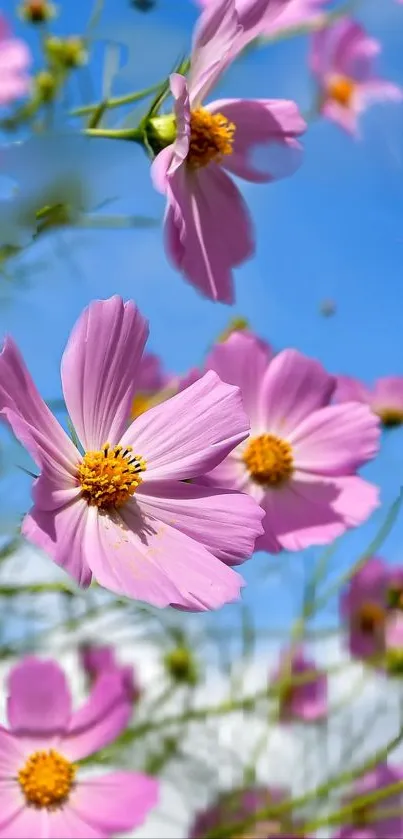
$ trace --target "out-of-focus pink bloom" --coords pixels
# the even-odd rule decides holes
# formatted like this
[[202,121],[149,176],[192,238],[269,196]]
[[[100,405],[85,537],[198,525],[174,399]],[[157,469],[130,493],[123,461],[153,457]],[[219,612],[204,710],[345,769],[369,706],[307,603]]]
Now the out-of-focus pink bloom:
[[241,823],[252,817],[260,811],[269,810],[270,806],[275,806],[287,801],[290,793],[285,788],[256,786],[251,788],[234,790],[222,794],[215,803],[205,810],[198,813],[189,833],[189,839],[200,839],[214,830],[229,827],[228,836],[242,836],[242,839],[270,839],[274,837],[278,839],[293,839],[292,827],[296,828],[296,823],[291,821],[289,812],[285,820],[275,816],[257,820],[247,827],[237,828],[237,823]]
[[[346,804],[354,807],[350,825],[346,825],[334,835],[334,839],[386,839],[401,839],[403,832],[403,815],[398,813],[403,809],[403,792],[395,793],[385,797],[378,802],[360,805],[358,799],[387,788],[403,780],[403,771],[401,767],[396,767],[386,763],[380,763],[376,768],[354,783],[353,791]],[[387,815],[387,812],[396,811],[396,815]],[[382,818],[382,811],[386,813]]]
[[234,299],[232,269],[248,259],[254,252],[254,238],[249,215],[241,194],[227,172],[256,183],[268,182],[289,174],[300,164],[301,147],[297,139],[305,130],[306,126],[295,103],[289,101],[262,99],[256,100],[224,99],[203,105],[204,100],[229,62],[241,47],[239,39],[240,27],[234,0],[222,0],[203,11],[195,30],[189,79],[175,72],[170,79],[171,91],[175,101],[175,116],[174,129],[170,145],[165,141],[152,166],[152,176],[155,187],[168,197],[165,221],[165,240],[167,252],[174,264],[200,292],[211,299],[231,303]]
[[388,567],[383,559],[374,556],[368,559],[351,578],[340,597],[340,608],[341,616],[347,625],[349,650],[352,656],[365,660],[369,660],[376,665],[383,665],[385,653],[385,633],[388,617],[388,610],[395,608],[395,602],[400,597],[403,601],[403,578],[399,578],[399,570]]
[[131,418],[134,419],[154,404],[158,404],[158,396],[167,386],[171,380],[171,376],[164,372],[160,358],[156,355],[152,353],[144,353],[138,369],[137,384],[137,391],[132,404],[131,413]]
[[340,403],[353,400],[363,402],[369,405],[371,409],[381,420],[383,427],[390,428],[403,424],[403,376],[390,376],[379,378],[371,389],[358,380],[347,376],[338,376],[334,395],[335,401]]
[[[285,724],[292,721],[315,722],[326,719],[328,711],[327,682],[327,675],[317,667],[314,661],[306,657],[302,648],[299,646],[282,654],[279,667],[270,681],[271,686],[279,685],[279,720]],[[297,680],[305,675],[307,681]]]
[[117,673],[104,673],[97,682],[87,702],[77,711],[73,712],[71,697],[63,672],[57,663],[29,657],[18,664],[9,674],[7,711],[9,727],[0,729],[1,774],[0,785],[0,839],[20,839],[24,837],[56,839],[67,837],[74,839],[107,838],[133,829],[142,824],[150,809],[156,805],[158,796],[158,782],[153,778],[133,772],[114,772],[95,777],[81,778],[76,763],[113,742],[126,727],[133,709],[123,690]]
[[376,71],[375,59],[381,49],[380,42],[368,36],[359,23],[347,18],[342,18],[331,26],[322,29],[312,36],[312,46],[310,56],[310,67],[319,85],[320,111],[327,118],[337,123],[348,133],[358,136],[358,117],[374,102],[387,100],[400,102],[403,97],[401,89],[396,85],[379,77]]
[[65,403],[84,455],[74,445],[41,398],[14,343],[8,338],[0,357],[0,413],[35,460],[41,472],[33,487],[34,506],[23,521],[23,535],[47,553],[83,587],[89,586],[93,575],[106,589],[162,607],[169,604],[195,611],[217,608],[237,598],[244,580],[227,565],[239,563],[252,554],[256,537],[261,531],[262,512],[254,500],[242,494],[184,483],[183,479],[195,478],[217,465],[248,433],[249,426],[238,389],[226,385],[212,371],[184,391],[141,415],[127,429],[127,420],[136,390],[136,373],[148,334],[148,327],[135,305],[116,296],[108,300],[93,302],[81,315],[72,333],[62,359],[61,374]]
[[256,549],[275,553],[283,549],[293,551],[332,541],[346,530],[363,522],[378,505],[378,489],[355,474],[358,468],[375,456],[380,441],[379,421],[366,406],[355,402],[336,406],[330,404],[335,381],[318,362],[290,349],[281,352],[271,358],[254,339],[241,333],[235,333],[223,344],[217,345],[207,359],[206,368],[216,371],[223,380],[240,387],[244,406],[251,423],[250,437],[230,453],[226,460],[204,478],[208,484],[234,488],[250,493],[265,510],[264,533],[257,541]]
[[[277,8],[271,3],[265,5],[259,0],[235,0],[237,13],[241,24],[244,28],[245,47],[253,39],[259,37],[273,37],[284,30],[307,24],[324,12],[330,0],[290,0]],[[205,7],[220,4],[223,0],[197,0],[198,6]],[[253,26],[249,25],[252,20]]]
[[25,42],[12,36],[7,23],[3,16],[0,13],[0,106],[5,106],[22,97],[28,93],[30,85],[30,78],[27,72],[32,60],[28,46]]
[[103,673],[108,672],[116,673],[121,676],[123,688],[126,692],[129,699],[132,703],[136,703],[139,699],[141,695],[141,690],[136,678],[136,676],[133,666],[129,665],[120,665],[116,660],[114,651],[111,646],[101,646],[89,644],[83,644],[79,650],[81,665],[89,678],[94,683]]

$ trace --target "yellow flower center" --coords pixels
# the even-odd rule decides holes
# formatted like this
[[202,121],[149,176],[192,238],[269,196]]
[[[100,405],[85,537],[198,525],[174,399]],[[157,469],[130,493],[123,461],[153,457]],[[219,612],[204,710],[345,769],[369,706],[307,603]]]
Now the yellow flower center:
[[329,83],[327,87],[327,94],[328,98],[336,102],[343,107],[349,107],[355,88],[355,82],[350,78],[343,76],[335,76]]
[[39,808],[53,809],[61,805],[67,800],[73,784],[77,768],[54,750],[36,752],[29,757],[24,766],[18,773],[18,780],[26,799],[27,803]]
[[395,427],[399,426],[403,424],[403,411],[398,409],[388,408],[382,408],[384,409],[375,410],[375,412],[380,419],[384,427],[389,428]]
[[279,486],[289,479],[293,472],[293,459],[291,446],[287,441],[270,434],[263,434],[250,440],[243,454],[243,460],[250,473],[251,478],[260,485],[274,487]]
[[153,394],[143,393],[138,393],[134,398],[132,403],[131,414],[131,418],[134,419],[144,413],[150,406],[153,398]]
[[369,635],[373,635],[378,629],[383,628],[385,621],[385,610],[377,604],[372,602],[368,602],[363,604],[359,610],[357,617],[358,625],[362,633]]
[[212,114],[204,108],[198,108],[191,112],[190,123],[190,143],[187,161],[189,167],[195,169],[206,166],[213,161],[220,162],[223,156],[232,154],[235,126],[222,114]]
[[94,505],[102,509],[122,506],[134,493],[142,480],[139,474],[146,470],[146,463],[141,456],[132,454],[132,447],[127,446],[125,450],[120,446],[110,447],[109,443],[105,443],[100,451],[87,451],[78,467],[78,478],[81,485],[82,493],[89,505]]

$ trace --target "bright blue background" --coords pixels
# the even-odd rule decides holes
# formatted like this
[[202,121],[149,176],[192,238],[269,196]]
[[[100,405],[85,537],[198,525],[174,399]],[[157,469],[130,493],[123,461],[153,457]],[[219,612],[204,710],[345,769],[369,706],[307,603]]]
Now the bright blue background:
[[[117,293],[134,299],[151,322],[150,349],[162,355],[167,369],[180,372],[202,361],[204,352],[235,313],[248,317],[252,328],[279,349],[291,345],[320,360],[330,371],[352,374],[369,382],[380,375],[403,373],[403,277],[403,106],[386,105],[374,107],[362,120],[362,140],[356,143],[333,125],[316,119],[310,126],[304,141],[306,151],[303,165],[294,177],[268,186],[241,185],[256,226],[257,256],[235,273],[237,304],[232,308],[203,300],[166,262],[160,229],[104,232],[75,231],[53,235],[34,247],[25,259],[24,283],[18,272],[4,294],[0,310],[0,332],[13,334],[45,399],[60,397],[59,361],[72,324],[91,299]],[[131,58],[112,89],[116,95],[145,87],[164,77],[187,51],[197,11],[190,0],[160,0],[152,13],[142,14],[131,9],[127,0],[107,0],[100,31],[130,40]],[[218,95],[295,98],[305,113],[310,108],[314,91],[306,67],[308,38],[300,37],[271,46],[243,58],[227,75]],[[368,545],[403,483],[403,429],[387,433],[380,457],[363,472],[382,487],[383,506],[364,527],[343,539],[332,568],[340,572]],[[379,68],[384,76],[403,85],[403,7],[390,0],[366,0],[357,15],[384,45]],[[139,147],[116,143],[113,152],[121,157],[121,176],[116,190],[125,200],[109,209],[162,217],[164,202],[150,184],[147,160]],[[275,597],[277,578],[270,576],[262,587],[250,586],[245,596],[262,619],[268,616],[276,624],[288,619],[291,600],[299,597],[300,557],[284,558],[284,571],[289,574],[282,598]],[[14,445],[5,455],[1,518],[5,523],[28,508],[31,479],[15,469],[15,464],[30,466],[26,455]],[[91,69],[84,68],[71,86],[70,104],[84,104],[100,94],[101,53],[98,47]],[[90,2],[60,4],[63,10],[53,29],[61,34],[82,33],[91,9]],[[384,553],[392,563],[402,561],[403,516],[384,547]],[[248,581],[261,577],[272,561],[260,556],[242,568]],[[324,319],[319,310],[324,297],[336,301],[336,316]],[[16,21],[15,30],[34,45],[36,33]],[[15,2],[3,0],[2,11],[12,17]],[[318,551],[306,552],[306,568]]]

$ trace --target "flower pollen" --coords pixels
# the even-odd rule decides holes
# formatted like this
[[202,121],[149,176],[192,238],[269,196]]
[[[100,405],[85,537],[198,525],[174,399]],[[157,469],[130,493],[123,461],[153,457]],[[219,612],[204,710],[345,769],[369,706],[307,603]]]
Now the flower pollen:
[[359,628],[364,635],[373,635],[378,629],[382,629],[384,626],[386,614],[383,608],[377,604],[369,601],[363,604],[359,610],[357,620]]
[[403,424],[403,411],[398,409],[390,408],[382,408],[374,411],[380,419],[382,424],[386,428],[391,428],[399,426]]
[[106,442],[100,451],[87,451],[78,467],[78,477],[81,487],[83,496],[88,503],[102,509],[122,506],[134,493],[142,480],[139,474],[146,470],[146,463],[140,455],[132,455],[132,447],[127,446],[124,451],[121,445],[112,447]]
[[206,166],[213,161],[218,163],[222,160],[223,156],[232,154],[235,129],[235,125],[220,113],[214,114],[203,108],[198,108],[191,112],[190,123],[190,142],[187,163],[190,168],[197,169]]
[[293,463],[292,450],[290,445],[287,441],[270,434],[263,434],[250,440],[243,454],[243,460],[250,473],[251,478],[260,485],[274,487],[279,486],[289,479],[294,471]]
[[327,97],[343,107],[347,108],[350,106],[352,97],[355,89],[355,82],[350,78],[343,76],[335,76],[330,81],[327,87]]
[[53,749],[49,751],[39,751],[34,753],[29,757],[24,766],[18,773],[18,780],[25,797],[27,804],[32,805],[37,808],[50,810],[62,806],[67,800],[74,782],[76,767]]

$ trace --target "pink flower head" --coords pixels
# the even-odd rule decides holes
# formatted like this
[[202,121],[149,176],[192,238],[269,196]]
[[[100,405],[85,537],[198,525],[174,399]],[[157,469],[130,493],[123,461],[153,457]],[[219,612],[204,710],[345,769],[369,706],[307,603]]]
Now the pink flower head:
[[146,410],[153,404],[156,404],[158,395],[168,386],[171,380],[170,376],[164,372],[160,358],[156,355],[152,353],[144,353],[139,365],[137,373],[136,392],[131,409],[131,418],[134,419]]
[[218,829],[222,829],[228,826],[230,836],[242,835],[242,839],[269,839],[274,836],[278,839],[293,839],[292,828],[295,824],[291,825],[288,812],[286,822],[275,815],[255,822],[237,830],[237,824],[250,819],[254,814],[287,801],[289,794],[285,788],[257,786],[223,793],[213,805],[197,814],[189,834],[189,839],[199,839]]
[[375,664],[383,663],[385,651],[385,633],[388,617],[388,610],[394,608],[399,597],[403,600],[403,578],[399,578],[397,569],[390,569],[380,557],[370,557],[351,578],[345,590],[340,595],[340,610],[342,618],[347,623],[349,649],[352,656],[365,660],[371,660]]
[[30,85],[30,79],[27,73],[28,67],[30,66],[32,58],[27,44],[22,40],[12,37],[7,23],[0,13],[0,107],[8,105],[20,98],[28,93]]
[[80,778],[77,762],[112,743],[125,728],[133,709],[121,687],[121,679],[114,673],[104,673],[97,682],[87,702],[77,711],[73,711],[71,697],[64,674],[56,662],[42,661],[28,656],[11,671],[8,682],[8,700],[7,711],[9,727],[0,729],[1,776],[0,785],[0,839],[21,839],[25,837],[55,839],[97,839],[104,839],[137,827],[142,824],[150,809],[157,805],[158,783],[155,779],[133,772],[113,772],[96,777]]
[[121,665],[116,662],[114,651],[111,646],[101,646],[89,644],[83,644],[79,651],[82,666],[91,682],[95,682],[103,673],[108,672],[116,673],[121,676],[123,689],[127,692],[127,696],[132,703],[136,703],[139,699],[141,694],[141,690],[136,678],[133,666],[129,665]]
[[318,362],[288,348],[272,357],[251,337],[237,332],[223,344],[217,345],[208,358],[206,367],[216,371],[223,380],[240,387],[245,408],[251,423],[250,437],[231,452],[224,462],[204,478],[209,485],[235,488],[251,494],[265,510],[264,533],[257,541],[256,549],[276,553],[282,549],[297,551],[313,545],[331,542],[346,530],[363,522],[378,505],[378,489],[356,475],[357,469],[376,454],[380,436],[378,420],[365,405],[356,402],[336,406],[330,404],[335,381]]
[[[243,29],[243,38],[246,42],[245,46],[256,37],[274,36],[287,29],[302,26],[317,18],[328,4],[330,0],[289,0],[276,8],[272,2],[264,4],[261,0],[235,0],[238,17]],[[199,6],[206,7],[221,3],[223,0],[197,0]]]
[[242,405],[239,390],[221,382],[216,374],[209,372],[195,384],[134,420],[127,429],[127,422],[136,389],[136,373],[148,334],[147,324],[134,304],[115,296],[107,300],[93,302],[81,315],[72,333],[62,359],[61,372],[64,400],[83,452],[77,449],[41,398],[12,339],[7,339],[0,357],[0,412],[42,471],[33,488],[34,506],[24,519],[22,535],[49,554],[82,588],[90,585],[93,576],[106,589],[162,607],[170,604],[195,611],[217,608],[238,598],[244,580],[226,564],[237,564],[253,552],[256,537],[261,531],[262,512],[252,499],[232,491],[212,489],[183,482],[215,467],[236,445],[247,437],[249,426]]
[[[401,839],[403,832],[403,815],[399,814],[403,807],[403,792],[395,793],[383,798],[377,802],[365,804],[360,804],[358,799],[380,791],[403,781],[403,769],[384,763],[379,763],[376,768],[354,783],[353,791],[345,804],[352,806],[351,824],[345,826],[334,835],[334,839],[387,839]],[[396,810],[396,815],[387,815],[392,812]],[[386,813],[382,818],[382,811]]]
[[380,419],[384,428],[391,428],[403,424],[403,376],[389,376],[378,379],[372,388],[367,387],[358,380],[347,376],[338,376],[334,397],[337,402],[343,402],[352,400],[363,402],[369,405],[371,409]]
[[375,67],[375,59],[381,48],[379,41],[368,36],[359,23],[347,18],[342,18],[331,26],[322,29],[313,35],[310,59],[311,70],[318,82],[321,102],[320,110],[325,117],[337,123],[350,134],[358,135],[358,117],[374,101],[390,100],[400,102],[403,97],[399,87],[378,77]]
[[[203,101],[229,62],[241,48],[239,19],[234,0],[222,0],[208,7],[202,14],[195,30],[189,80],[176,72],[170,79],[171,91],[175,101],[175,128],[171,144],[164,147],[157,155],[152,167],[152,175],[155,187],[166,195],[165,238],[167,252],[173,263],[199,291],[211,299],[231,303],[234,299],[232,269],[250,257],[254,251],[254,240],[249,215],[240,192],[226,171],[250,181],[262,184],[288,174],[299,164],[301,148],[296,138],[304,132],[306,126],[294,102],[264,99],[255,100],[224,99],[203,105]],[[275,158],[266,165],[258,157],[259,149],[273,152]]]
[[[316,722],[326,718],[328,711],[327,688],[327,675],[318,669],[313,660],[306,657],[302,648],[298,646],[292,650],[288,650],[281,655],[280,665],[270,681],[270,686],[279,686],[280,721],[286,723],[291,721]],[[301,680],[306,675],[306,681]]]

